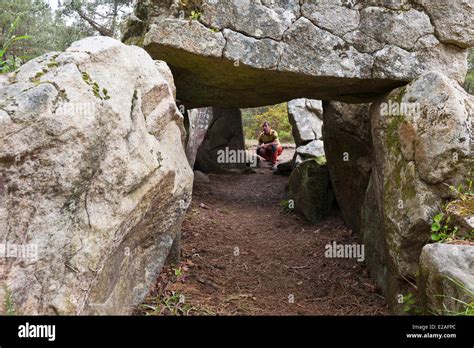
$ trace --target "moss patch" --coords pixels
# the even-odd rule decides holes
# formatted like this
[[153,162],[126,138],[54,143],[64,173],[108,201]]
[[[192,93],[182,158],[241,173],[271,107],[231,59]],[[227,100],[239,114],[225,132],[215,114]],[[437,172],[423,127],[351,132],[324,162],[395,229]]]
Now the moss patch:
[[317,163],[321,166],[323,166],[327,164],[327,160],[325,156],[320,156],[315,158],[316,163]]
[[[40,80],[40,79],[45,73],[44,69],[41,71],[36,73],[34,77],[30,78],[30,82],[32,82],[36,84],[39,84]],[[46,71],[47,73],[47,70]]]
[[59,64],[55,61],[54,60],[52,61],[50,63],[49,62],[47,66],[49,67],[47,68],[54,68],[59,67]]
[[134,45],[139,47],[143,47],[144,45],[144,41],[146,33],[145,29],[143,29],[143,31],[141,35],[139,36],[131,36],[126,38],[123,42],[127,45]]
[[467,199],[454,201],[449,204],[448,203],[447,210],[448,210],[462,217],[465,217],[474,216],[474,196],[469,196],[466,198]]
[[400,140],[400,136],[399,131],[401,127],[405,121],[404,115],[399,115],[397,116],[392,116],[386,130],[386,141],[389,149],[399,154],[401,145]]
[[95,97],[96,97],[102,100],[106,100],[110,99],[110,95],[108,93],[107,89],[103,88],[101,89],[98,83],[97,82],[92,80],[90,76],[87,72],[82,72],[82,77],[85,82],[90,86],[92,87],[92,91]]
[[[88,193],[94,177],[100,170],[100,166],[106,153],[107,147],[107,134],[97,136],[85,150],[81,157],[81,166],[79,170],[79,177],[73,184],[73,189],[71,190],[71,194],[66,201],[62,209],[69,212],[73,221],[77,222],[75,217],[79,211],[83,195]],[[100,123],[97,127],[101,127]]]
[[9,288],[5,285],[4,288],[4,302],[3,304],[5,312],[4,314],[8,316],[12,316],[17,314],[16,312],[15,305],[13,299],[13,295]]

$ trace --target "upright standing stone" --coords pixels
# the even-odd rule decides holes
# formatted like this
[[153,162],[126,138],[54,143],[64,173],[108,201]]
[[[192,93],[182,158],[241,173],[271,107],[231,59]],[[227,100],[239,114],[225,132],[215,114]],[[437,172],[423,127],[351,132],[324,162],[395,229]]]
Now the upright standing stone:
[[333,208],[334,195],[331,189],[329,178],[327,165],[323,157],[305,160],[292,172],[289,181],[289,197],[294,203],[294,210],[299,214],[303,216],[312,223],[316,223],[322,220],[329,212]]
[[288,102],[288,112],[290,124],[292,125],[293,137],[297,147],[305,145],[314,140],[318,140],[322,138],[323,114],[322,102],[317,100],[301,99],[298,99]]
[[8,245],[8,254],[0,260],[0,304],[10,303],[8,310],[21,314],[59,314],[63,315],[86,314],[130,314],[143,299],[159,273],[173,243],[179,236],[183,219],[191,198],[192,172],[185,157],[183,117],[176,107],[172,87],[149,55],[141,48],[125,45],[108,37],[92,37],[74,43],[63,53],[49,53],[28,62],[16,72],[0,79],[0,210],[0,241]]
[[337,102],[324,102],[324,125],[323,129],[324,145],[330,175],[333,188],[345,222],[354,231],[359,232],[361,223],[361,211],[369,181],[372,167],[372,142],[369,111],[370,104],[348,104]]
[[[387,299],[392,308],[398,308],[397,297],[407,285],[406,279],[415,279],[419,269],[419,261],[422,248],[430,240],[432,219],[440,211],[443,204],[455,196],[448,186],[458,187],[474,174],[474,161],[471,151],[472,142],[470,128],[474,111],[474,98],[463,90],[458,83],[439,73],[431,72],[420,77],[405,87],[393,91],[387,96],[374,103],[371,108],[372,132],[374,147],[374,163],[369,187],[366,196],[361,232],[364,241],[371,241],[376,249],[367,246],[367,254],[380,255],[380,259],[368,263],[372,273],[383,275],[380,284],[385,287]],[[375,236],[380,242],[374,245]],[[366,209],[370,205],[375,209]],[[379,225],[372,223],[378,221]]]
[[207,132],[211,124],[213,117],[213,107],[208,108],[192,109],[187,111],[185,117],[185,122],[187,129],[186,154],[191,167],[194,167],[195,162],[198,151],[203,142]]
[[[195,164],[195,169],[205,173],[216,172],[222,172],[231,169],[245,169],[246,165],[244,161],[238,161],[237,155],[234,159],[219,155],[231,151],[245,151],[245,141],[243,132],[242,117],[240,109],[233,109],[213,108],[213,117],[212,122],[198,151]],[[221,157],[224,159],[220,162]]]

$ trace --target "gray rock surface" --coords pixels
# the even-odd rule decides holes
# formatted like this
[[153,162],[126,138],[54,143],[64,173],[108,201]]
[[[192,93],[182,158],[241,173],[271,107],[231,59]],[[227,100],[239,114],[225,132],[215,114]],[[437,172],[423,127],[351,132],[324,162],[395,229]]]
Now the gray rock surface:
[[324,125],[323,129],[324,147],[333,188],[344,219],[347,225],[356,232],[360,232],[361,218],[361,211],[369,181],[372,168],[372,143],[369,108],[371,104],[346,104],[338,102],[324,102]]
[[322,102],[317,100],[303,99],[298,99],[288,102],[288,112],[290,124],[292,125],[293,137],[297,147],[305,145],[314,140],[318,140],[322,138],[323,113]]
[[29,61],[16,72],[0,80],[0,240],[17,251],[28,247],[32,253],[12,255],[0,264],[0,304],[9,296],[17,314],[130,314],[146,295],[162,266],[175,239],[180,237],[181,223],[190,201],[192,186],[192,172],[186,159],[183,145],[184,135],[183,118],[175,104],[172,87],[150,56],[141,48],[125,45],[111,38],[93,37],[76,42],[63,53],[50,53]]
[[447,2],[441,1],[434,1],[428,2],[421,0],[415,0],[414,2],[423,8],[423,9],[431,19],[435,29],[435,34],[439,41],[461,47],[474,47],[474,27],[472,24],[472,19],[474,16],[474,3],[469,0],[460,0]]
[[435,315],[458,315],[466,310],[466,305],[461,302],[472,305],[474,301],[474,246],[470,245],[461,245],[436,243],[425,246],[422,251],[420,259],[420,273],[419,282],[420,293],[426,314]]
[[300,156],[303,160],[312,158],[323,157],[325,156],[324,145],[324,143],[320,140],[314,140],[312,141],[306,145],[301,146],[296,149],[296,154]]
[[[260,1],[240,0],[158,1],[152,5],[146,0],[139,0],[136,15],[141,18],[126,36],[143,37],[143,45],[153,58],[166,61],[172,69],[178,88],[178,97],[181,101],[198,106],[247,107],[268,105],[303,97],[311,99],[348,101],[372,101],[380,94],[404,84],[429,71],[439,71],[462,84],[467,70],[465,47],[474,46],[473,4],[468,0],[455,0],[445,4],[438,2],[429,5],[420,0],[405,2],[383,1],[313,1],[303,2],[296,0]],[[193,10],[199,14],[193,19],[189,19]]]
[[372,242],[372,247],[367,247],[367,253],[381,257],[368,265],[372,273],[384,274],[380,281],[387,289],[387,299],[391,304],[395,301],[397,281],[392,282],[388,279],[398,279],[398,284],[403,283],[403,279],[415,279],[419,268],[419,259],[423,246],[430,240],[432,218],[441,211],[442,205],[449,199],[456,198],[447,185],[456,186],[465,183],[466,176],[471,178],[474,166],[470,151],[473,142],[470,136],[470,126],[474,112],[474,98],[466,93],[456,82],[439,73],[431,72],[420,77],[404,88],[397,89],[371,106],[371,113],[374,160],[369,188],[367,192],[363,209],[361,232],[363,240]]
[[318,159],[311,159],[304,161],[297,167],[293,171],[290,176],[289,183],[289,197],[294,203],[294,208],[295,212],[301,215],[312,223],[316,223],[322,220],[332,208],[334,200],[334,195],[330,187],[330,183],[328,169],[323,157]]
[[[431,72],[423,75],[406,86],[395,90],[371,105],[351,105],[338,102],[325,102],[323,135],[325,140],[325,151],[333,187],[346,223],[359,234],[366,247],[367,261],[371,275],[382,289],[392,310],[401,313],[403,307],[398,302],[398,295],[407,293],[409,284],[406,280],[415,281],[419,268],[421,249],[430,240],[432,219],[447,201],[457,197],[447,185],[456,187],[472,176],[474,165],[471,153],[472,143],[470,129],[474,112],[474,98],[466,93],[457,82],[439,73]],[[469,229],[469,222],[474,214],[467,200],[461,203],[457,201],[451,203],[447,212],[466,234]]]
[[206,134],[211,124],[213,116],[213,108],[209,107],[210,108],[204,108],[188,110],[185,114],[185,122],[187,130],[186,155],[191,167],[194,167],[195,162],[198,151],[204,140]]
[[204,140],[198,150],[194,168],[205,173],[222,173],[228,170],[238,169],[241,170],[246,168],[246,160],[251,154],[245,151],[245,142],[244,138],[241,111],[237,109],[212,108],[212,121],[205,135]]

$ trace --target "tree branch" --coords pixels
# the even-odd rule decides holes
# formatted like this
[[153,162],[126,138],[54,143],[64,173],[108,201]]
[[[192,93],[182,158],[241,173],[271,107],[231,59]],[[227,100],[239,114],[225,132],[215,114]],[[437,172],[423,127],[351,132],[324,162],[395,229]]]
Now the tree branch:
[[113,32],[111,30],[100,25],[92,19],[87,16],[80,8],[76,8],[75,10],[78,15],[84,20],[87,22],[96,30],[102,35],[104,36],[108,36],[112,37],[113,36]]

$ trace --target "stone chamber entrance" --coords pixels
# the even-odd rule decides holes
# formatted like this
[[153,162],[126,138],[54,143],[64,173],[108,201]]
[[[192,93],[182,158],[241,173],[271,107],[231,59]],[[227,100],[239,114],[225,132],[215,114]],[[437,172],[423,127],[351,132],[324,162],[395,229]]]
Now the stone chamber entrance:
[[[421,1],[400,2],[346,1],[329,5],[311,1],[223,1],[215,7],[215,1],[139,0],[124,30],[123,43],[109,37],[92,36],[73,43],[65,52],[51,52],[29,61],[13,73],[1,75],[0,134],[0,239],[21,251],[26,245],[38,248],[35,260],[7,256],[0,266],[0,313],[83,315],[120,314],[179,315],[250,314],[470,314],[473,307],[474,214],[473,97],[462,88],[468,69],[468,48],[473,46],[471,17],[474,9],[466,0],[424,6]],[[287,161],[275,176],[266,164],[251,169],[254,158],[218,160],[222,151],[255,151],[245,137],[242,117],[249,109],[286,102],[294,145],[282,154]]]
[[[253,109],[194,109],[186,112],[186,125],[188,130],[187,149],[188,160],[194,165],[195,175],[192,203],[183,223],[180,258],[173,257],[164,268],[145,300],[136,310],[137,315],[387,315],[387,304],[381,290],[369,276],[359,238],[345,224],[330,187],[328,169],[318,164],[324,162],[324,146],[322,140],[323,110],[321,101],[298,99],[288,103]],[[257,159],[255,152],[260,123],[267,119],[279,133],[284,151],[279,160],[279,170],[273,172],[269,163]],[[219,161],[219,149],[223,155],[238,150],[247,155],[229,159],[231,163]],[[354,250],[352,256],[337,251],[338,247]],[[301,165],[300,173],[294,169]]]

